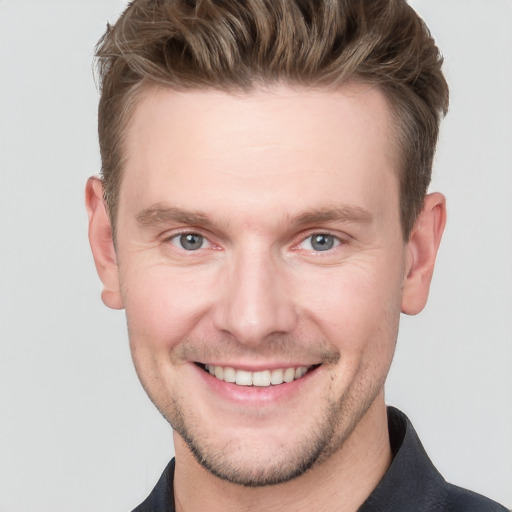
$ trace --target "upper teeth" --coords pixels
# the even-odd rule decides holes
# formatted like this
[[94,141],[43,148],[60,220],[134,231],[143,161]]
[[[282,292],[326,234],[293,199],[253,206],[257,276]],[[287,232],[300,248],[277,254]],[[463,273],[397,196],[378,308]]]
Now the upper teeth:
[[227,382],[245,386],[252,386],[267,387],[271,385],[278,385],[284,383],[288,383],[303,376],[307,371],[309,367],[286,368],[282,369],[266,370],[254,372],[236,369],[229,367],[224,367],[206,364],[205,369],[212,375],[218,379]]

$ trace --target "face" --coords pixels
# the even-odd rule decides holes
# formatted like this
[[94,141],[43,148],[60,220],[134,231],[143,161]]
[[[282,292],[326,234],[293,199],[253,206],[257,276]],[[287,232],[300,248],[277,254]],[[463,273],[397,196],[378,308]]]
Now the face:
[[286,481],[337,451],[381,394],[395,345],[406,264],[399,214],[399,188],[389,106],[379,90],[352,84],[334,92],[279,87],[235,95],[211,91],[181,93],[157,88],[147,90],[135,111],[127,132],[127,155],[119,201],[117,252],[120,299],[127,315],[131,348],[138,375],[149,396],[201,464],[219,477],[246,485],[262,485]]

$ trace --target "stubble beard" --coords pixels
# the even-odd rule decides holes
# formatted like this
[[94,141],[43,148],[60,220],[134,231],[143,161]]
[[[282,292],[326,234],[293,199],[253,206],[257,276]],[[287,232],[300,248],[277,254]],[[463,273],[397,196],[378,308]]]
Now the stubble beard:
[[364,401],[356,406],[349,389],[340,399],[327,401],[322,417],[317,419],[301,439],[292,446],[283,446],[281,450],[274,450],[271,459],[264,460],[255,456],[248,462],[246,456],[237,456],[232,446],[217,448],[208,446],[207,434],[202,434],[188,424],[177,400],[173,399],[173,414],[163,414],[176,432],[182,438],[190,452],[201,466],[215,476],[227,482],[247,487],[261,487],[282,484],[301,476],[314,466],[322,464],[340,449],[371,406],[382,389],[383,383]]

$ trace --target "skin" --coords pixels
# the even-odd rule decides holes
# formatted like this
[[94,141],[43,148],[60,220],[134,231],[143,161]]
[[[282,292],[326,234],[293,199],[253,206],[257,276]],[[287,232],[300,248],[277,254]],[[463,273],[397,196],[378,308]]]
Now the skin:
[[[178,510],[356,510],[381,479],[391,461],[383,387],[394,352],[400,312],[416,314],[425,306],[435,258],[445,221],[445,202],[441,194],[429,194],[408,241],[404,241],[400,225],[397,156],[394,152],[393,129],[388,102],[378,89],[352,84],[335,91],[278,86],[237,95],[211,91],[179,92],[155,87],[146,90],[129,123],[126,135],[126,165],[120,190],[117,239],[114,247],[99,180],[93,177],[86,186],[91,245],[104,290],[102,298],[109,307],[126,309],[132,355],[137,373],[148,395],[174,428],[176,456],[175,494]],[[222,382],[209,375],[197,363],[255,371],[302,366],[311,370],[295,382],[260,388]],[[324,234],[333,246],[321,252],[311,240],[315,234]],[[195,234],[199,245],[193,251],[184,249],[182,234]]]

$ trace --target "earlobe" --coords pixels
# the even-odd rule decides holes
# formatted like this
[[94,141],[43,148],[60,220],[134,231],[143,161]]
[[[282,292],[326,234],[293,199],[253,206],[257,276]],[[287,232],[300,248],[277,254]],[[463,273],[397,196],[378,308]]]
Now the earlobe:
[[86,190],[86,205],[89,221],[89,240],[98,274],[103,284],[102,299],[107,306],[113,309],[122,309],[123,305],[120,290],[117,261],[110,222],[103,196],[103,184],[100,178],[92,177],[87,181]]
[[406,264],[401,309],[404,314],[415,315],[422,311],[426,304],[438,249],[446,222],[446,202],[444,196],[439,193],[433,193],[426,196],[423,204],[423,208],[415,223],[406,247]]

